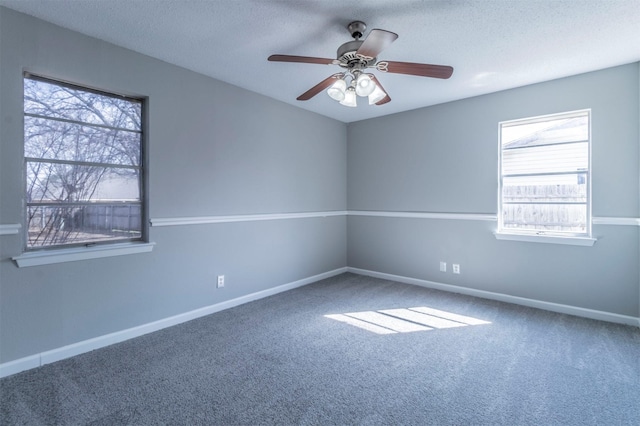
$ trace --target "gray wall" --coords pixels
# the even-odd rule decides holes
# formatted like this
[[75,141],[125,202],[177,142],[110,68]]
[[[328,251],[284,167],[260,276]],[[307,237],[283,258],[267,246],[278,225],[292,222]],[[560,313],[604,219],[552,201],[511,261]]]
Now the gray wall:
[[[149,217],[162,218],[247,214],[341,211],[346,210],[346,125],[130,51],[0,8],[0,191],[1,197],[0,224],[21,223],[23,198],[22,121],[22,70],[116,92],[148,97]],[[0,235],[0,363],[147,323],[340,268],[346,266],[346,217],[332,217],[150,228],[150,240],[157,244],[152,252],[148,253],[17,269],[10,257],[22,253],[22,235]],[[217,273],[226,275],[226,288],[217,290],[214,284]]]
[[[497,214],[498,121],[588,108],[592,109],[592,159],[593,215],[599,217],[639,217],[639,69],[638,63],[619,67],[351,124],[348,128],[348,210],[361,210]],[[639,315],[639,239],[638,226],[594,225],[593,231],[598,240],[594,247],[584,247],[496,240],[493,234],[497,222],[348,216],[348,265],[352,267],[459,286],[632,316]],[[461,275],[439,272],[439,260],[461,264]]]

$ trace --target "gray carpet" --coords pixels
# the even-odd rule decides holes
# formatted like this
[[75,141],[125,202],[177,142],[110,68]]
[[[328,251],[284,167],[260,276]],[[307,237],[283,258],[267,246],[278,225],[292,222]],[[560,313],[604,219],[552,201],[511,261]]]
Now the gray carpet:
[[215,424],[219,425],[300,424],[327,425],[472,425],[493,424],[516,425],[640,425],[640,329],[564,315],[350,274],[339,276],[0,380],[2,425],[90,424],[101,425]]

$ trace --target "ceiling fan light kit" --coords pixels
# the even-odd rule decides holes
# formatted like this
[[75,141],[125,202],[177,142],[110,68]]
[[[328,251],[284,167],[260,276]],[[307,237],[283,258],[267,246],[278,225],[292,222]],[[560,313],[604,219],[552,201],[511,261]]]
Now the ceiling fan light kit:
[[453,74],[453,68],[449,66],[404,62],[383,61],[377,62],[377,55],[384,49],[397,39],[398,35],[389,31],[377,29],[371,30],[366,38],[361,40],[367,25],[361,21],[353,21],[346,27],[354,40],[341,45],[337,51],[337,59],[319,58],[276,54],[269,57],[268,61],[338,65],[346,70],[341,73],[335,74],[322,81],[298,97],[297,100],[306,101],[326,89],[329,96],[343,105],[350,107],[357,107],[357,96],[368,97],[369,105],[382,105],[392,100],[373,73],[369,74],[364,72],[367,68],[374,68],[379,72],[413,75],[417,76],[447,79]]
[[375,88],[375,83],[373,83],[371,79],[368,75],[363,73],[359,73],[356,80],[356,93],[358,96],[365,97],[369,96],[373,92]]
[[372,93],[368,96],[369,104],[369,105],[373,105],[376,104],[381,101],[387,97],[387,94],[376,85]]
[[354,88],[352,87],[348,87],[345,93],[345,96],[343,100],[339,102],[342,105],[349,107],[357,107],[356,96],[356,92]]
[[337,101],[342,101],[345,97],[347,85],[344,79],[338,79],[327,91],[328,95],[333,99]]

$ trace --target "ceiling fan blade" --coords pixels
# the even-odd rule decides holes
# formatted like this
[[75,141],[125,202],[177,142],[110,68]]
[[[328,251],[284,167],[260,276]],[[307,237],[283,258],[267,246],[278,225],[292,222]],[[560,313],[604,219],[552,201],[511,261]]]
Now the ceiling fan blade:
[[310,99],[322,91],[330,86],[334,83],[336,79],[343,75],[339,73],[331,76],[322,81],[298,97],[297,96],[297,100],[301,101],[305,101]]
[[377,57],[378,54],[398,38],[397,34],[389,31],[377,29],[372,29],[359,48],[356,53],[363,56],[373,58]]
[[387,103],[391,101],[391,99],[388,93],[384,88],[376,77],[372,74],[368,74],[368,75],[371,79],[386,95],[384,98],[374,104],[377,105],[382,105]]
[[336,60],[332,59],[325,58],[309,57],[302,56],[284,55],[275,54],[268,57],[268,61],[285,62],[305,63],[320,64],[325,64],[327,65],[335,63]]
[[450,66],[436,65],[416,63],[391,61],[381,61],[376,64],[376,68],[380,71],[385,72],[412,75],[444,79],[450,78],[453,72],[453,68]]

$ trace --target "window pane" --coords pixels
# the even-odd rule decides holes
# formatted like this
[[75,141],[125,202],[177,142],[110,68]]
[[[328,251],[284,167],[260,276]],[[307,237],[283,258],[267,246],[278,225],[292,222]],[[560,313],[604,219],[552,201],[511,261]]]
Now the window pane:
[[28,206],[28,248],[34,248],[53,245],[78,244],[129,239],[141,237],[141,206],[137,204],[119,204],[115,205],[76,206],[72,207]]
[[64,122],[25,116],[25,156],[33,158],[53,159],[78,162],[85,162],[140,166],[140,157],[141,133],[81,125],[74,123]]
[[504,229],[518,229],[540,231],[582,233],[586,232],[587,204],[503,204],[502,216]]
[[111,168],[99,166],[90,166],[37,162],[27,162],[27,202],[76,202],[99,201],[140,201],[139,171],[137,169]]
[[503,149],[508,149],[525,146],[534,146],[544,144],[554,144],[581,141],[587,141],[589,138],[588,116],[585,114],[581,116],[574,117],[551,119],[543,121],[536,121],[528,123],[505,125],[502,129],[502,143]]
[[499,229],[525,233],[540,232],[554,234],[591,235],[590,210],[590,111],[584,110],[501,123],[500,132],[501,153],[500,160],[500,214]]
[[503,178],[502,199],[503,203],[514,203],[512,202],[524,203],[528,202],[539,203],[559,202],[563,203],[576,202],[587,203],[587,187],[586,183],[587,177],[586,173],[579,174],[555,175],[529,176],[509,177]]
[[555,145],[537,146],[503,151],[502,164],[502,175],[522,174],[545,173],[566,172],[583,171],[588,169],[588,157],[589,153],[588,142]]
[[24,140],[27,216],[27,247],[32,248],[111,241],[141,239],[143,226],[142,211],[143,200],[142,137],[142,101],[33,77],[24,77]]
[[24,113],[60,118],[83,122],[133,130],[141,130],[141,102],[125,98],[105,95],[64,86],[39,80],[24,78]]

